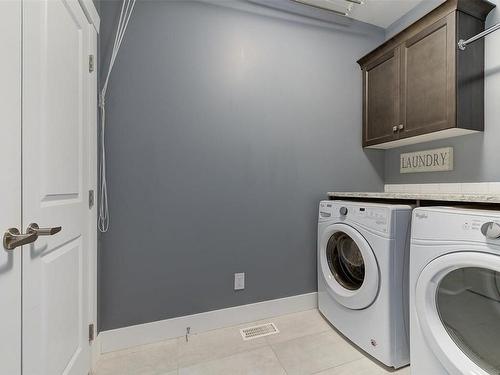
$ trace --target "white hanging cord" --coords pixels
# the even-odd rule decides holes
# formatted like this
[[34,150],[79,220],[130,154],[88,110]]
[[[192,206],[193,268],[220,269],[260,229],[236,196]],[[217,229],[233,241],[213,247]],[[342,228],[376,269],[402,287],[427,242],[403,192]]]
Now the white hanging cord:
[[110,220],[109,214],[106,172],[106,159],[105,136],[106,112],[105,108],[107,88],[111,72],[113,68],[115,61],[117,55],[124,37],[136,0],[124,0],[122,4],[120,15],[107,74],[102,90],[99,96],[99,105],[101,112],[101,123],[100,146],[101,156],[99,168],[100,180],[100,199],[98,223],[98,228],[100,232],[107,232]]

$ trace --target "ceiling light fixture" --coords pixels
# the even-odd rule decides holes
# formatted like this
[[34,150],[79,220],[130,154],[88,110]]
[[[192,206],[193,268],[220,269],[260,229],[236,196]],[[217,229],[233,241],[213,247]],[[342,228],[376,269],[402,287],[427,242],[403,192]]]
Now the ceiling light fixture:
[[327,11],[338,15],[345,16],[349,16],[349,15],[353,8],[353,5],[364,5],[366,0],[344,0],[348,5],[345,10],[338,10],[341,6],[339,3],[343,0],[334,0],[336,1],[330,0],[290,0],[292,1],[304,5]]
[[[339,15],[344,16],[348,16],[349,14],[350,9],[347,9],[344,11],[337,10],[328,6],[327,4],[323,5],[322,5],[320,1],[308,0],[291,0],[291,1],[302,4],[308,6],[324,10]],[[331,3],[328,1],[323,1],[323,2],[327,3]]]

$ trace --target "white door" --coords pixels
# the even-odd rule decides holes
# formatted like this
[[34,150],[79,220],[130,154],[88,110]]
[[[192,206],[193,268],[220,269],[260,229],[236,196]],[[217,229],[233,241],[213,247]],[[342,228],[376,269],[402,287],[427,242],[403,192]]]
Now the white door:
[[36,223],[42,228],[62,227],[61,231],[52,235],[41,236],[33,243],[23,249],[22,304],[23,326],[22,341],[23,375],[88,374],[90,362],[87,324],[89,308],[88,279],[88,202],[87,198],[88,174],[88,130],[86,124],[87,111],[89,24],[77,0],[37,0],[23,2],[23,63],[22,200],[22,219],[25,231],[30,223]]
[[500,373],[500,256],[496,255],[500,249],[499,247],[484,247],[484,251],[496,252],[492,254],[478,251],[459,251],[442,256],[429,263],[423,270],[418,279],[415,291],[415,306],[423,334],[432,351],[450,374],[467,374],[484,375]]
[[319,261],[321,265],[321,272],[330,293],[337,302],[350,309],[363,309],[371,305],[377,296],[379,285],[379,271],[377,261],[372,249],[364,237],[351,226],[339,222],[326,228],[320,240],[319,249]]
[[[0,111],[1,117],[0,124],[1,134],[0,159],[2,167],[2,174],[0,180],[0,227],[2,232],[9,228],[21,229],[21,89],[21,3],[16,1],[0,1],[0,43],[2,54],[0,61]],[[7,250],[0,246],[0,330],[1,334],[0,345],[0,374],[20,374],[21,368],[21,255],[20,248]]]

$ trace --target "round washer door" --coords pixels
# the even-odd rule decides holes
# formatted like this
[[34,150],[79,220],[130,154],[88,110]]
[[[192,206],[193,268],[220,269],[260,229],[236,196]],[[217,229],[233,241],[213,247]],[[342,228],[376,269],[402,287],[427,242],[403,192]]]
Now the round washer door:
[[320,239],[320,250],[319,259],[321,272],[331,295],[337,302],[350,309],[363,309],[371,305],[377,296],[379,285],[379,271],[376,258],[369,244],[360,233],[349,225],[339,223],[327,227]]
[[500,373],[500,357],[497,352],[500,347],[500,291],[499,287],[500,263],[500,256],[472,251],[461,251],[441,256],[428,264],[421,273],[418,279],[415,291],[415,306],[422,332],[427,344],[438,359],[450,374],[465,374],[484,375]]

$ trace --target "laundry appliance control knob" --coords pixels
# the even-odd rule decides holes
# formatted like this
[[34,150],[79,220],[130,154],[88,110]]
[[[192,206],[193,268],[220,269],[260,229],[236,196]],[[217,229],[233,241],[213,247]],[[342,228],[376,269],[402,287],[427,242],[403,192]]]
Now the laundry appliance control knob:
[[495,222],[485,222],[481,227],[481,231],[486,238],[492,239],[496,239],[500,238],[500,224]]
[[346,216],[348,212],[348,211],[347,207],[341,207],[339,211],[342,216]]

